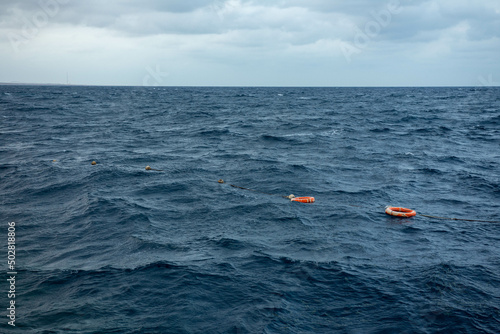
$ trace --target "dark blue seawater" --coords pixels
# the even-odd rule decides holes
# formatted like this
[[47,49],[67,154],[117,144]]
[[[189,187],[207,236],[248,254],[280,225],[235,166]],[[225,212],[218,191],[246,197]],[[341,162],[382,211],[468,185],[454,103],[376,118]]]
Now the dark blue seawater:
[[[499,333],[500,323],[500,223],[429,219],[419,214],[500,222],[500,88],[191,88],[0,86],[0,220],[3,258],[0,332],[5,333]],[[16,327],[8,326],[8,296],[7,239],[9,222],[16,223]],[[414,209],[419,215],[404,220],[384,214],[386,204]],[[279,196],[315,196],[315,204],[294,203]],[[256,192],[235,188],[231,184],[260,191]],[[164,172],[145,171],[147,165]]]

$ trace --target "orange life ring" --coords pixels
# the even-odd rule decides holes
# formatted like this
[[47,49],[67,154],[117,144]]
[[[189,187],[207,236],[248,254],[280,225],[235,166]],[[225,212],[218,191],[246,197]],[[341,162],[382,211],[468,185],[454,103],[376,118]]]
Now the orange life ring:
[[291,201],[293,201],[303,203],[313,203],[315,202],[315,198],[313,197],[296,197],[291,199]]
[[386,207],[385,212],[389,215],[400,217],[412,217],[416,215],[416,211],[410,209],[399,207]]

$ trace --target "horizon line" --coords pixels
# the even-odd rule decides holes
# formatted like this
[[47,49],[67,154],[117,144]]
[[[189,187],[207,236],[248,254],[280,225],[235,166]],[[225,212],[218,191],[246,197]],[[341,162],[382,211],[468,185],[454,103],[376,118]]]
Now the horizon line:
[[500,87],[499,85],[441,85],[422,85],[414,86],[408,85],[386,86],[355,86],[351,85],[341,86],[327,86],[315,85],[305,86],[293,85],[289,86],[267,85],[203,85],[130,85],[122,84],[124,85],[102,84],[80,84],[46,83],[7,82],[0,82],[0,86],[49,86],[60,87],[60,86],[67,87],[125,87],[136,88],[140,87],[147,88],[491,88]]

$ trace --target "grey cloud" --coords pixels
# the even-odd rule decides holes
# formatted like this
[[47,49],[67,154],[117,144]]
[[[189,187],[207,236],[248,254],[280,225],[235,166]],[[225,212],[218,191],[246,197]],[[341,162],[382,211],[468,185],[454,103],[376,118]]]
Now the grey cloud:
[[[58,23],[76,26],[85,26],[103,28],[107,27],[129,29],[123,24],[124,18],[134,18],[132,28],[136,29],[138,34],[143,27],[150,27],[154,24],[158,24],[158,29],[144,29],[144,33],[157,33],[157,30],[169,25],[150,21],[152,14],[161,14],[183,15],[187,16],[199,9],[209,6],[212,2],[208,0],[170,0],[166,1],[156,0],[144,0],[139,2],[132,0],[123,0],[101,1],[93,0],[81,1],[55,0],[25,1],[3,0],[0,6],[0,25],[10,23],[19,28],[24,18],[31,20],[37,13],[54,11],[54,7],[58,8],[55,15],[50,13],[50,23]],[[172,27],[176,23],[182,33],[184,24],[177,22],[171,22]],[[123,22],[117,26],[116,22]],[[169,31],[175,32],[173,28]],[[192,24],[197,22],[189,22]]]
[[[234,30],[273,30],[301,35],[314,35],[319,39],[350,38],[345,32],[346,21],[362,30],[368,22],[375,20],[374,14],[386,11],[388,6],[397,6],[400,13],[391,17],[390,25],[384,26],[378,34],[379,38],[393,39],[398,40],[402,39],[423,38],[426,32],[434,32],[451,27],[461,22],[467,22],[470,26],[469,37],[474,40],[500,36],[500,19],[499,6],[496,0],[468,1],[435,0],[431,1],[421,0],[349,0],[283,0],[279,1],[257,0],[167,0],[121,0],[105,1],[90,0],[86,1],[71,1],[61,5],[56,16],[50,18],[50,23],[105,28],[133,36],[165,34],[193,34],[222,33]],[[3,0],[0,6],[0,25],[21,28],[22,20],[14,16],[23,15],[28,18],[42,9],[38,1],[25,1]],[[55,2],[58,0],[45,0],[41,3]],[[351,29],[350,34],[355,34],[356,30]]]
[[[431,41],[439,38],[440,33],[457,26],[464,23],[468,28],[465,35],[468,40],[476,40],[487,39],[495,37],[500,38],[500,5],[495,1],[487,1],[485,0],[476,2],[466,1],[449,1],[445,0],[437,1],[420,1],[400,1],[400,10],[398,14],[392,15],[390,23],[381,30],[377,37],[379,39],[391,40],[395,42],[420,42]],[[380,12],[385,7],[381,7],[370,10],[365,16],[359,16],[353,21],[357,26],[357,28],[363,30],[368,22],[375,20],[374,13]]]
[[[272,76],[274,64],[284,72],[300,63],[305,69],[297,68],[297,77],[309,77],[309,83],[317,79],[306,70],[312,64],[318,68],[335,68],[343,74],[335,77],[353,80],[364,77],[369,69],[390,68],[393,62],[416,78],[421,74],[412,62],[419,59],[420,53],[437,64],[446,63],[451,57],[459,64],[465,58],[469,66],[472,53],[476,68],[482,68],[482,73],[472,73],[476,77],[480,74],[486,75],[494,71],[485,68],[484,58],[494,59],[500,52],[500,3],[496,0],[348,0],[116,0],[106,1],[40,0],[26,1],[2,0],[0,4],[0,59],[13,78],[25,67],[20,59],[35,55],[41,63],[52,64],[54,56],[60,57],[61,61],[86,63],[89,70],[81,72],[90,78],[94,63],[89,55],[94,55],[100,67],[117,64],[112,59],[120,58],[120,67],[136,67],[143,72],[145,67],[166,62],[171,65],[169,78],[174,78],[176,69],[195,74],[182,76],[196,81],[199,73],[207,73],[204,82],[211,82],[208,74],[216,71],[207,67],[207,63],[220,70],[258,77]],[[13,52],[7,34],[21,34],[26,21],[33,21],[34,16],[44,11],[42,3],[49,5],[60,2],[56,11],[49,8],[50,16],[38,33],[22,39],[18,53]],[[354,61],[349,68],[341,47],[352,44],[360,50],[353,57]],[[373,29],[366,47],[357,46],[355,38],[368,27]],[[398,6],[387,23],[384,16],[390,6]],[[134,80],[116,66],[121,79],[128,82]],[[254,66],[255,72],[245,72],[245,64],[254,64],[255,59],[260,60]],[[321,75],[328,72],[321,70],[316,73]],[[492,61],[489,67],[498,68]],[[332,82],[327,77],[321,82]]]

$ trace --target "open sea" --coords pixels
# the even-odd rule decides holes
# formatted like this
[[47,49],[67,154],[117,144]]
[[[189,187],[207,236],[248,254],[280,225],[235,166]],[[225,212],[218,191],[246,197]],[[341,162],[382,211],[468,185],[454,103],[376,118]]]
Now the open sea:
[[[439,333],[500,333],[500,88],[270,88],[15,86],[0,86],[0,232],[1,258],[0,333]],[[413,209],[418,214],[411,218],[396,218],[383,212],[388,204]],[[290,195],[316,197],[313,204],[296,203],[282,197]],[[475,220],[446,220],[422,215]]]

